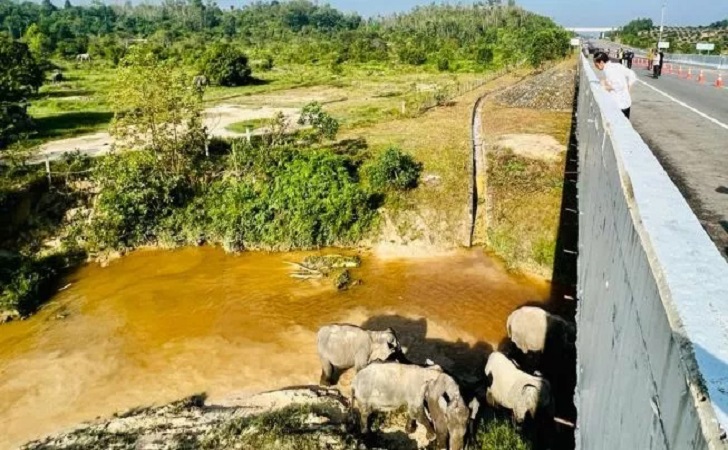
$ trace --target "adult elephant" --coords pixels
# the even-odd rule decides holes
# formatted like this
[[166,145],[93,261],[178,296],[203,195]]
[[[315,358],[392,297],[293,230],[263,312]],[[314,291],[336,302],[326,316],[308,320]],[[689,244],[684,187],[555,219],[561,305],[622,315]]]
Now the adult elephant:
[[357,326],[348,324],[333,324],[322,327],[319,331],[317,337],[317,347],[322,367],[321,384],[327,385],[336,384],[339,372],[354,367],[358,372],[370,363],[378,360],[385,361],[393,355],[401,352],[401,347],[394,330],[390,329],[383,331],[372,331],[364,330]]

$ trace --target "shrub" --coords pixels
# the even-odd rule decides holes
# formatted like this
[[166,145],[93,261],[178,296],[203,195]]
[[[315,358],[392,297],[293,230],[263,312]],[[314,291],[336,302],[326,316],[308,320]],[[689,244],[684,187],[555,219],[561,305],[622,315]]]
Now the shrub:
[[312,142],[319,142],[325,138],[331,140],[335,139],[340,126],[339,122],[327,113],[323,111],[321,105],[316,101],[305,106],[302,110],[301,115],[298,121],[298,125],[310,125],[313,131],[307,135],[308,140]]
[[220,44],[212,47],[205,55],[202,62],[202,71],[212,83],[222,86],[240,86],[249,84],[252,80],[251,74],[251,70],[248,64],[248,57],[239,50],[228,44]]
[[166,172],[156,157],[149,152],[130,152],[128,153],[108,156],[96,167],[94,178],[100,188],[89,233],[91,250],[99,250],[132,248],[155,239],[157,224],[163,219],[171,215],[174,209],[184,205],[189,196],[189,186],[182,175]]
[[372,188],[376,190],[384,191],[392,189],[402,191],[411,189],[417,186],[420,174],[422,170],[422,164],[418,162],[410,155],[404,153],[397,148],[392,147],[382,153],[365,167],[365,173]]
[[350,163],[347,158],[336,155],[329,150],[312,150],[304,152],[286,149],[261,152],[255,149],[249,149],[237,155],[237,163],[247,175],[243,178],[231,177],[214,183],[203,199],[209,222],[206,226],[213,241],[221,242],[228,250],[239,250],[248,247],[283,248],[309,248],[352,243],[361,239],[374,220],[375,210],[369,198],[350,171]]
[[450,70],[450,64],[449,59],[445,58],[440,58],[438,61],[437,66],[439,71],[445,72]]

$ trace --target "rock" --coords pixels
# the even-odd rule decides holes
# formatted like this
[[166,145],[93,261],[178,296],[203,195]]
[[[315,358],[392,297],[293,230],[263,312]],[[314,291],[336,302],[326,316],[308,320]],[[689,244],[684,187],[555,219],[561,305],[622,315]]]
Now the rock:
[[528,79],[505,91],[496,97],[497,102],[505,106],[523,108],[568,111],[572,111],[575,89],[575,79],[576,73],[574,68],[561,65]]

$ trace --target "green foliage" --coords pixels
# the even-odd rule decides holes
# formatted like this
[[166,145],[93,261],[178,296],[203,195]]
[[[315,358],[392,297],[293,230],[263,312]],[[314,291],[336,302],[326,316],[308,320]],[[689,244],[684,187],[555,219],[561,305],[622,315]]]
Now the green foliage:
[[147,148],[162,157],[165,167],[179,173],[184,169],[186,157],[204,148],[205,131],[202,126],[201,113],[201,92],[196,89],[191,89],[192,81],[185,73],[176,68],[169,62],[160,61],[157,56],[145,47],[140,46],[133,49],[122,61],[118,76],[112,89],[110,100],[114,115],[111,128],[112,134],[123,143],[133,148]]
[[508,419],[493,418],[482,422],[476,432],[478,445],[477,450],[532,450],[532,445],[522,437]]
[[96,203],[93,220],[90,226],[88,239],[91,250],[97,251],[133,248],[154,241],[158,224],[173,213],[175,209],[184,205],[189,195],[189,185],[181,175],[169,173],[154,154],[147,152],[130,152],[126,153],[110,155],[98,164],[94,173],[94,179],[100,190]]
[[327,113],[323,111],[322,107],[317,101],[306,105],[302,110],[297,124],[304,126],[309,124],[312,128],[312,132],[307,135],[308,140],[314,142],[319,142],[324,139],[332,140],[336,138],[340,126],[339,122]]
[[[419,6],[409,13],[364,20],[356,14],[345,14],[331,7],[304,0],[289,1],[253,2],[230,11],[201,1],[174,2],[118,7],[96,3],[59,9],[50,4],[0,0],[0,23],[15,39],[23,36],[32,24],[37,24],[39,33],[47,38],[43,45],[47,51],[66,58],[88,51],[95,55],[115,61],[124,47],[120,41],[134,45],[130,37],[145,38],[161,59],[173,59],[188,65],[196,65],[208,51],[211,42],[223,42],[249,49],[264,60],[261,70],[270,70],[267,55],[275,55],[276,63],[322,63],[335,67],[348,61],[359,63],[386,62],[420,65],[430,61],[436,64],[442,49],[449,49],[448,60],[492,64],[483,49],[489,48],[495,64],[510,65],[525,63],[541,44],[533,38],[540,29],[561,29],[550,20],[527,12],[512,4],[502,6],[492,2],[479,2],[474,5],[437,5]],[[99,43],[111,35],[114,39]]]
[[248,247],[283,248],[311,248],[358,242],[370,227],[375,217],[374,206],[353,175],[347,158],[336,155],[329,150],[311,150],[303,152],[287,149],[266,150],[245,147],[235,164],[240,172],[246,175],[242,178],[231,177],[214,183],[201,200],[209,219],[209,234],[212,241],[222,242],[227,249],[238,250]]
[[202,71],[212,83],[222,86],[241,86],[249,84],[252,80],[250,67],[248,65],[248,57],[234,46],[227,44],[217,44],[206,53],[202,62]]
[[4,33],[0,33],[0,150],[18,138],[20,133],[27,130],[31,125],[27,112],[27,101],[31,94],[37,91],[42,84],[44,77],[43,72],[30,51],[27,44],[8,38]]
[[56,255],[41,257],[31,257],[23,255],[16,255],[0,254],[0,312],[15,312],[22,317],[36,310],[43,299],[47,298],[49,291],[53,286],[57,275],[68,263],[68,257],[64,255]]
[[373,189],[381,191],[394,190],[405,191],[416,187],[422,170],[422,164],[418,162],[411,156],[392,146],[382,153],[373,161],[365,166],[365,172],[369,182]]

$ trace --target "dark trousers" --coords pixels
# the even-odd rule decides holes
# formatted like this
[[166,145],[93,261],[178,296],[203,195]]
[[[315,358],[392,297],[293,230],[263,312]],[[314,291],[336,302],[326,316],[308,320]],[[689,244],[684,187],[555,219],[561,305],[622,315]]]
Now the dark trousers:
[[627,66],[630,70],[632,67],[632,59],[628,59],[627,62]]
[[630,118],[631,108],[625,108],[627,109],[622,109],[622,111],[626,118],[628,119]]
[[658,78],[661,74],[661,65],[654,64],[653,67],[653,76],[654,78]]

